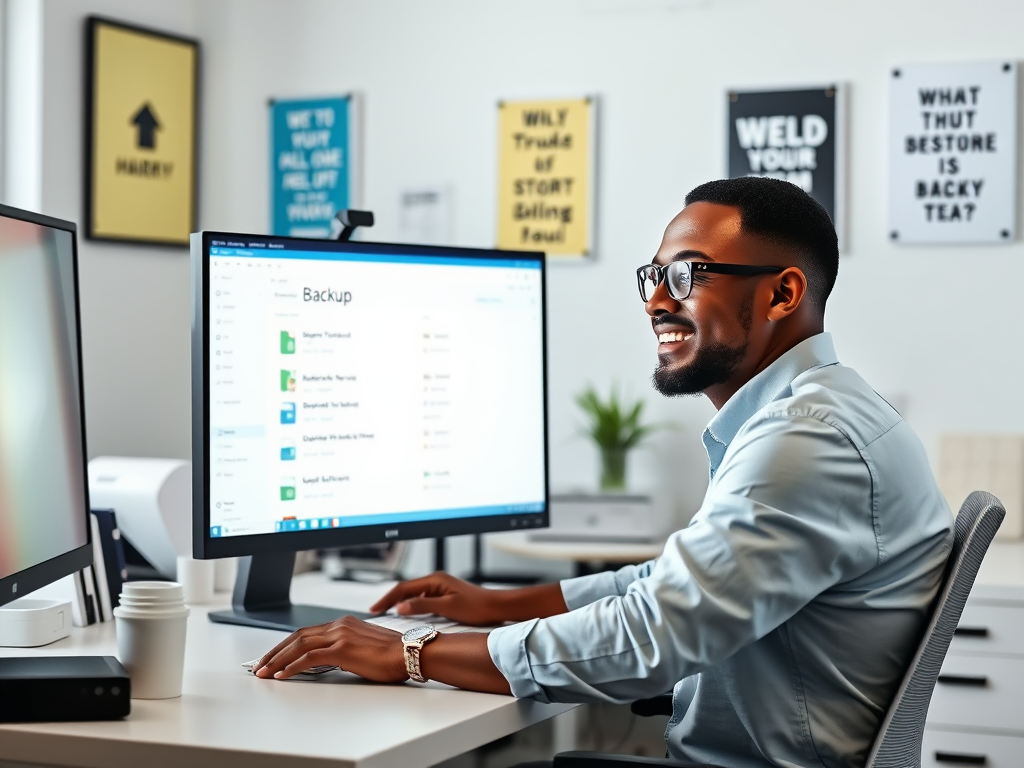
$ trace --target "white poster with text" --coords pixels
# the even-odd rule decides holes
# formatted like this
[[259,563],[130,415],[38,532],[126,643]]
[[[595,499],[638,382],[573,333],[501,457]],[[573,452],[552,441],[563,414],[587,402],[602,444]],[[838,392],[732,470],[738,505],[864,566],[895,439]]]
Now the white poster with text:
[[903,66],[892,70],[890,92],[890,239],[902,243],[967,243],[1010,242],[1015,238],[1017,123],[1017,67],[1015,62],[995,61]]

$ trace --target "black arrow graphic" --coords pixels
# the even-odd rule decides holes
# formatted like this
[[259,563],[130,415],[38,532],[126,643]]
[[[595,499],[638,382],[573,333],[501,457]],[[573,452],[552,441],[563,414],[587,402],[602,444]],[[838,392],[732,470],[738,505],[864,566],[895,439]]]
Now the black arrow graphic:
[[147,101],[134,116],[131,121],[137,128],[137,144],[138,148],[155,149],[155,131],[162,128],[154,113],[149,103]]

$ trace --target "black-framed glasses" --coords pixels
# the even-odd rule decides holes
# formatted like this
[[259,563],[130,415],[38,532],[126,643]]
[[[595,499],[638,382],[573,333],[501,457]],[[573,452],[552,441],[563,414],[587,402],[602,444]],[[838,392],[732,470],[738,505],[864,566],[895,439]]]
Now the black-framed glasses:
[[690,295],[695,273],[710,273],[745,276],[782,272],[784,267],[747,265],[700,261],[674,261],[663,267],[653,264],[645,265],[637,269],[638,286],[642,299],[645,303],[649,301],[662,281],[666,282],[669,295],[677,301],[682,301]]

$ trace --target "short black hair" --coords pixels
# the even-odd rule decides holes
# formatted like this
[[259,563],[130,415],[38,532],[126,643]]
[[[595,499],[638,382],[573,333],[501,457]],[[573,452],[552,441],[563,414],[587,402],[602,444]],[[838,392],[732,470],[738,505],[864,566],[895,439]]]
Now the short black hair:
[[751,176],[707,182],[693,189],[685,198],[685,204],[705,202],[739,208],[742,231],[795,250],[797,254],[797,266],[801,268],[808,281],[808,297],[813,305],[823,312],[837,276],[839,259],[837,235],[833,223],[825,209],[807,193],[793,183],[778,179]]

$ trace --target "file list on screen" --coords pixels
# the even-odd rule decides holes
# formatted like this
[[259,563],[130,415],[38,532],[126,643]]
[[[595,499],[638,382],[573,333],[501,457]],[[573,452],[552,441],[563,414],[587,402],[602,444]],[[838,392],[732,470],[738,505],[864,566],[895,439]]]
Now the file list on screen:
[[293,242],[277,243],[210,241],[207,358],[209,362],[210,537],[271,533],[543,511],[545,495],[542,275],[538,261],[477,257],[305,249]]

